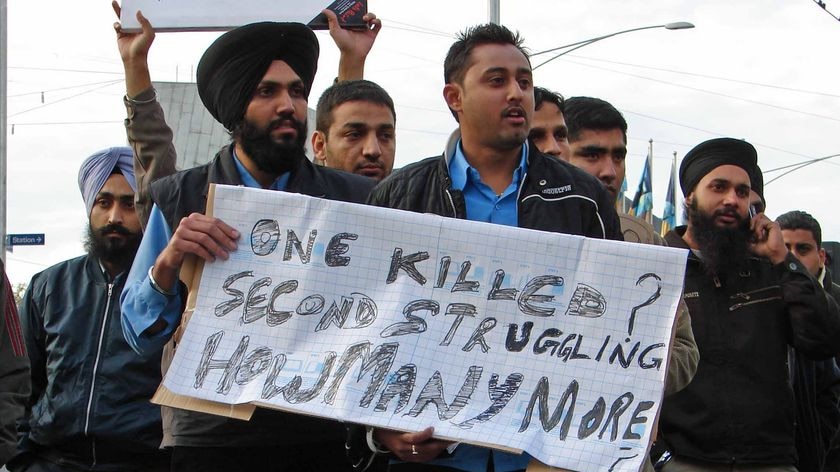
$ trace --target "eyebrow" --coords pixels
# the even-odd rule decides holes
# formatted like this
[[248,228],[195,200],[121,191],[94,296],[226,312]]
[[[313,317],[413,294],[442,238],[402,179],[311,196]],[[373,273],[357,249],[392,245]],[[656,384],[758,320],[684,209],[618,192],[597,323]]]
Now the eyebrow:
[[[499,66],[497,67],[493,67],[489,68],[484,71],[484,75],[501,72],[508,73],[509,69],[505,67]],[[532,70],[527,68],[517,68],[514,75],[519,74],[527,74],[528,76],[532,76]]]
[[606,147],[593,145],[587,145],[582,147],[577,151],[580,153],[596,153],[600,154],[609,152]]
[[745,190],[743,189],[749,190],[751,189],[750,185],[743,183],[737,184],[728,179],[722,178],[714,178],[709,184],[722,184],[735,186],[738,190]]
[[378,130],[386,129],[390,130],[395,129],[394,125],[390,123],[370,124],[363,122],[348,122],[341,125],[341,129],[354,129],[359,130],[371,128],[374,128]]
[[262,80],[257,86],[257,88],[264,86],[284,86],[288,87],[293,86],[304,86],[304,83],[302,79],[299,78],[286,83],[279,82],[274,80]]
[[117,199],[122,201],[129,200],[133,201],[134,197],[134,193],[118,195],[116,195],[110,192],[99,192],[96,197],[96,199],[103,198]]

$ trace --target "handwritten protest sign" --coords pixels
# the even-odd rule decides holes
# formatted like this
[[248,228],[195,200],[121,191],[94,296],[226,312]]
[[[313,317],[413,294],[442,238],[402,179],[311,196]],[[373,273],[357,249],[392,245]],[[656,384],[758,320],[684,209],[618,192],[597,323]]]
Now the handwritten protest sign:
[[335,12],[341,25],[356,26],[363,25],[361,18],[367,11],[367,0],[297,0],[293,1],[259,0],[122,0],[120,19],[122,27],[127,31],[140,31],[140,26],[135,16],[139,9],[158,31],[225,30],[251,23],[265,21],[297,22],[308,24],[314,29],[327,29],[326,19],[321,13],[326,7]]
[[299,195],[216,185],[212,213],[241,231],[239,247],[229,260],[204,265],[196,307],[163,385],[176,394],[231,404],[250,402],[302,413],[402,430],[420,430],[431,425],[440,437],[526,451],[544,463],[573,470],[639,470],[661,401],[674,315],[681,292],[686,255],[683,250],[590,239],[311,198]]

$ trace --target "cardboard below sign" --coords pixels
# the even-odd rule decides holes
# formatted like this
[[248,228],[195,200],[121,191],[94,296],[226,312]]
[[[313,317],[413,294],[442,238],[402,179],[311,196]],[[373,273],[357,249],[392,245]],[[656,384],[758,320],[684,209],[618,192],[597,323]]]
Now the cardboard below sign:
[[269,0],[122,0],[120,20],[123,30],[133,33],[141,29],[136,17],[136,13],[140,10],[158,32],[193,31],[224,31],[255,22],[270,21],[296,22],[306,24],[313,29],[327,29],[326,17],[320,12],[326,8],[335,12],[341,25],[346,28],[362,28],[366,25],[361,18],[367,13],[367,0],[336,0],[331,3],[325,0],[297,0],[293,2],[280,2]]
[[161,384],[151,400],[155,404],[194,411],[242,420],[249,420],[256,408],[253,404],[242,404],[234,405],[217,402],[178,395],[172,392]]

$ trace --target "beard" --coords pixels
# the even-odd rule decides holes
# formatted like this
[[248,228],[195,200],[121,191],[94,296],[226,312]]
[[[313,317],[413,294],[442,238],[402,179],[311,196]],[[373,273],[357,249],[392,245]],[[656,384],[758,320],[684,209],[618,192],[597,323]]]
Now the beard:
[[[278,176],[295,168],[303,159],[307,159],[305,152],[306,132],[306,123],[299,121],[291,115],[286,115],[273,120],[264,128],[259,127],[247,119],[243,119],[234,129],[232,133],[235,140],[240,144],[247,155],[261,171]],[[290,121],[297,132],[295,137],[284,137],[280,139],[276,139],[271,136],[271,131],[285,121]]]
[[[85,248],[90,255],[95,257],[102,261],[112,264],[122,271],[130,268],[142,238],[142,232],[133,233],[122,225],[111,224],[95,229],[89,223],[85,240]],[[113,232],[125,237],[117,238],[109,236]]]
[[[695,199],[691,205],[687,205],[685,209],[691,226],[691,234],[698,246],[706,272],[710,275],[732,273],[744,267],[749,254],[750,239],[752,235],[749,218],[742,218],[734,210],[728,209],[717,210],[712,214],[708,214],[698,208],[697,202]],[[723,214],[736,216],[738,223],[733,227],[720,227],[715,224],[715,218]]]

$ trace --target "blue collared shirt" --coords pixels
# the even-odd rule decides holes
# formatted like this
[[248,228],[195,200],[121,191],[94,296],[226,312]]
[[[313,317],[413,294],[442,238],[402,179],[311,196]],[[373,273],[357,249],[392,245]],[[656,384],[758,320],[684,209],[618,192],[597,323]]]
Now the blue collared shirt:
[[[469,164],[465,157],[459,140],[449,164],[449,169],[452,182],[452,189],[461,191],[464,195],[467,212],[467,219],[474,221],[482,221],[511,226],[518,226],[517,207],[517,198],[520,186],[527,171],[528,144],[523,145],[519,166],[515,170],[510,184],[499,196],[482,181],[477,170]],[[531,458],[527,453],[516,454],[465,444],[459,444],[451,457],[438,459],[429,462],[436,465],[444,466],[466,471],[485,471],[490,455],[493,454],[494,472],[505,472],[525,470]]]
[[[180,293],[168,298],[153,288],[148,276],[149,270],[166,247],[173,233],[160,209],[155,205],[152,209],[143,238],[133,263],[120,299],[122,312],[121,322],[124,336],[132,349],[141,354],[161,349],[169,339],[180,322],[182,306],[182,298]],[[237,171],[244,186],[259,189],[260,185],[242,164],[234,151],[233,156]],[[284,190],[287,186],[290,176],[288,172],[281,175],[268,189],[274,190]],[[166,321],[166,327],[160,332],[150,336],[146,331],[160,319]]]
[[514,170],[511,182],[503,192],[498,195],[486,184],[482,181],[478,171],[469,164],[463,152],[460,139],[449,163],[449,169],[452,182],[452,189],[461,191],[465,199],[468,220],[480,221],[512,226],[518,226],[517,209],[517,198],[520,184],[527,171],[527,156],[528,148],[527,143],[523,145],[519,166]]

